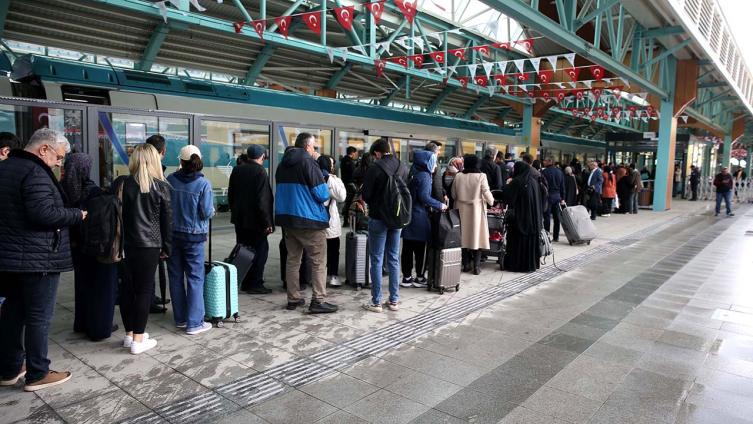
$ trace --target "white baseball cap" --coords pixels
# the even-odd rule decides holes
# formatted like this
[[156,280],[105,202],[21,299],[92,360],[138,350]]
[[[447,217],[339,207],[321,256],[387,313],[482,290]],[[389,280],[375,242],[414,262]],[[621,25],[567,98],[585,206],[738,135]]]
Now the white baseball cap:
[[190,160],[192,155],[195,154],[199,156],[200,159],[202,156],[199,148],[193,145],[186,145],[181,149],[179,157],[180,160],[184,160],[186,161]]

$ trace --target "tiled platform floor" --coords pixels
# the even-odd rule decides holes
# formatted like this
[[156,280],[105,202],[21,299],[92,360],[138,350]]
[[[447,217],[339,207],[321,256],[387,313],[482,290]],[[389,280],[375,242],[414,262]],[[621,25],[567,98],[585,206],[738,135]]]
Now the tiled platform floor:
[[[217,408],[228,413],[198,416],[198,422],[344,423],[457,422],[743,422],[753,416],[753,327],[710,318],[717,308],[753,314],[753,291],[750,287],[752,237],[743,235],[753,226],[751,216],[727,219],[704,216],[687,219],[660,233],[398,347],[371,356],[320,381],[298,387],[266,401],[249,406],[223,398]],[[462,299],[520,275],[495,270],[495,264],[487,264],[481,277],[464,276],[461,291],[441,296],[417,289],[401,289],[402,310],[397,313],[371,314],[359,309],[369,294],[346,288],[329,290],[331,297],[343,310],[331,316],[312,316],[280,309],[286,300],[279,284],[278,238],[273,237],[267,280],[276,293],[260,297],[240,296],[245,321],[192,338],[176,331],[171,316],[151,315],[148,332],[160,342],[156,349],[136,358],[117,346],[122,333],[107,341],[94,344],[72,333],[73,292],[70,275],[61,286],[49,349],[54,368],[74,371],[72,382],[35,394],[22,393],[19,386],[2,390],[0,422],[114,422],[132,417],[138,421],[187,422],[176,413],[175,402],[243,378]],[[555,245],[558,261],[683,214],[697,211],[707,203],[676,202],[673,212],[606,217],[595,222],[604,237],[588,246]],[[231,231],[215,233],[214,249],[225,254],[234,243]]]

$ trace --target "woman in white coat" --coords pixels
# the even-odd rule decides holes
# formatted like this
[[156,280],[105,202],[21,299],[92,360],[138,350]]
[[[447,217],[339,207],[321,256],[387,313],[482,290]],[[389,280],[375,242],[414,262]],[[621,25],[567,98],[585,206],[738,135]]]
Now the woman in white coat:
[[342,286],[338,276],[340,253],[340,239],[342,226],[337,203],[346,200],[346,190],[343,182],[334,173],[334,159],[327,155],[320,155],[317,161],[322,171],[329,190],[330,198],[325,204],[329,215],[329,227],[326,231],[327,245],[327,271],[330,278],[329,282],[331,286]]
[[472,271],[474,275],[480,274],[481,249],[489,249],[489,233],[486,212],[487,205],[492,206],[494,199],[489,189],[486,175],[482,172],[480,167],[481,163],[477,155],[469,154],[464,156],[464,170],[456,175],[452,187],[452,197],[455,201],[455,206],[459,210],[461,221],[461,237],[463,272],[468,272]]

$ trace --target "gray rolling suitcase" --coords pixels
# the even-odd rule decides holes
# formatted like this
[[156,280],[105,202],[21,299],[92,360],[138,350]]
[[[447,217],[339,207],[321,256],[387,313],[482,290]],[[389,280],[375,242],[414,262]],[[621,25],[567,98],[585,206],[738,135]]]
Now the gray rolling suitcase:
[[462,248],[453,248],[439,249],[429,248],[427,254],[428,258],[428,290],[431,291],[434,289],[438,290],[439,294],[444,294],[445,289],[452,288],[459,291],[461,272],[462,252]]
[[598,233],[591,220],[590,215],[584,206],[579,205],[577,206],[567,206],[565,209],[560,206],[561,210],[560,217],[561,224],[570,245],[577,243],[585,243],[590,244],[590,241],[598,237]]
[[369,285],[369,266],[368,233],[365,231],[356,231],[353,218],[351,221],[351,229],[346,235],[346,253],[345,257],[346,267],[346,283],[355,286],[356,290],[360,290],[364,287]]

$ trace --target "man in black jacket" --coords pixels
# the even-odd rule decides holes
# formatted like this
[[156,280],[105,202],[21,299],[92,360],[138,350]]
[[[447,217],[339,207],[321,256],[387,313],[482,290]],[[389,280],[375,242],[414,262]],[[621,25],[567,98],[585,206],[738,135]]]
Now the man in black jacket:
[[548,187],[548,203],[541,205],[544,212],[544,227],[548,233],[550,230],[550,216],[554,218],[554,227],[552,235],[554,243],[558,241],[560,229],[560,209],[559,205],[564,206],[565,204],[564,198],[566,197],[565,189],[564,176],[562,172],[554,166],[554,157],[550,156],[545,159],[545,169],[540,172],[546,178]]
[[698,188],[700,177],[700,173],[695,165],[691,165],[690,181],[692,196],[691,201],[697,201],[697,196]]
[[[34,133],[25,149],[10,151],[8,159],[0,163],[0,221],[0,295],[6,296],[0,321],[0,386],[12,386],[25,375],[25,391],[35,391],[63,383],[71,378],[71,372],[57,372],[49,369],[50,362],[47,358],[49,329],[54,311],[60,273],[73,270],[68,228],[83,220],[88,212],[66,207],[67,199],[52,170],[70,150],[70,145],[60,132],[44,128]],[[27,361],[24,367],[24,353]]]
[[256,257],[252,266],[241,283],[240,290],[250,294],[267,294],[273,291],[263,286],[263,273],[268,257],[269,248],[268,235],[274,231],[274,199],[267,171],[262,165],[265,159],[265,148],[259,145],[252,145],[247,149],[248,163],[233,168],[229,181],[228,194],[228,201],[231,208],[231,223],[235,225],[236,242],[256,250]]
[[[341,172],[341,178],[346,190],[346,200],[342,212],[344,217],[347,217],[350,204],[358,188],[353,183],[353,172],[355,171],[358,159],[357,149],[352,146],[348,146],[346,150],[346,156],[343,157],[340,162]],[[346,218],[343,223],[344,226],[349,226]]]
[[502,179],[501,170],[494,161],[498,151],[495,146],[488,146],[485,150],[484,158],[481,161],[481,171],[486,174],[490,190],[498,190],[502,188]]

